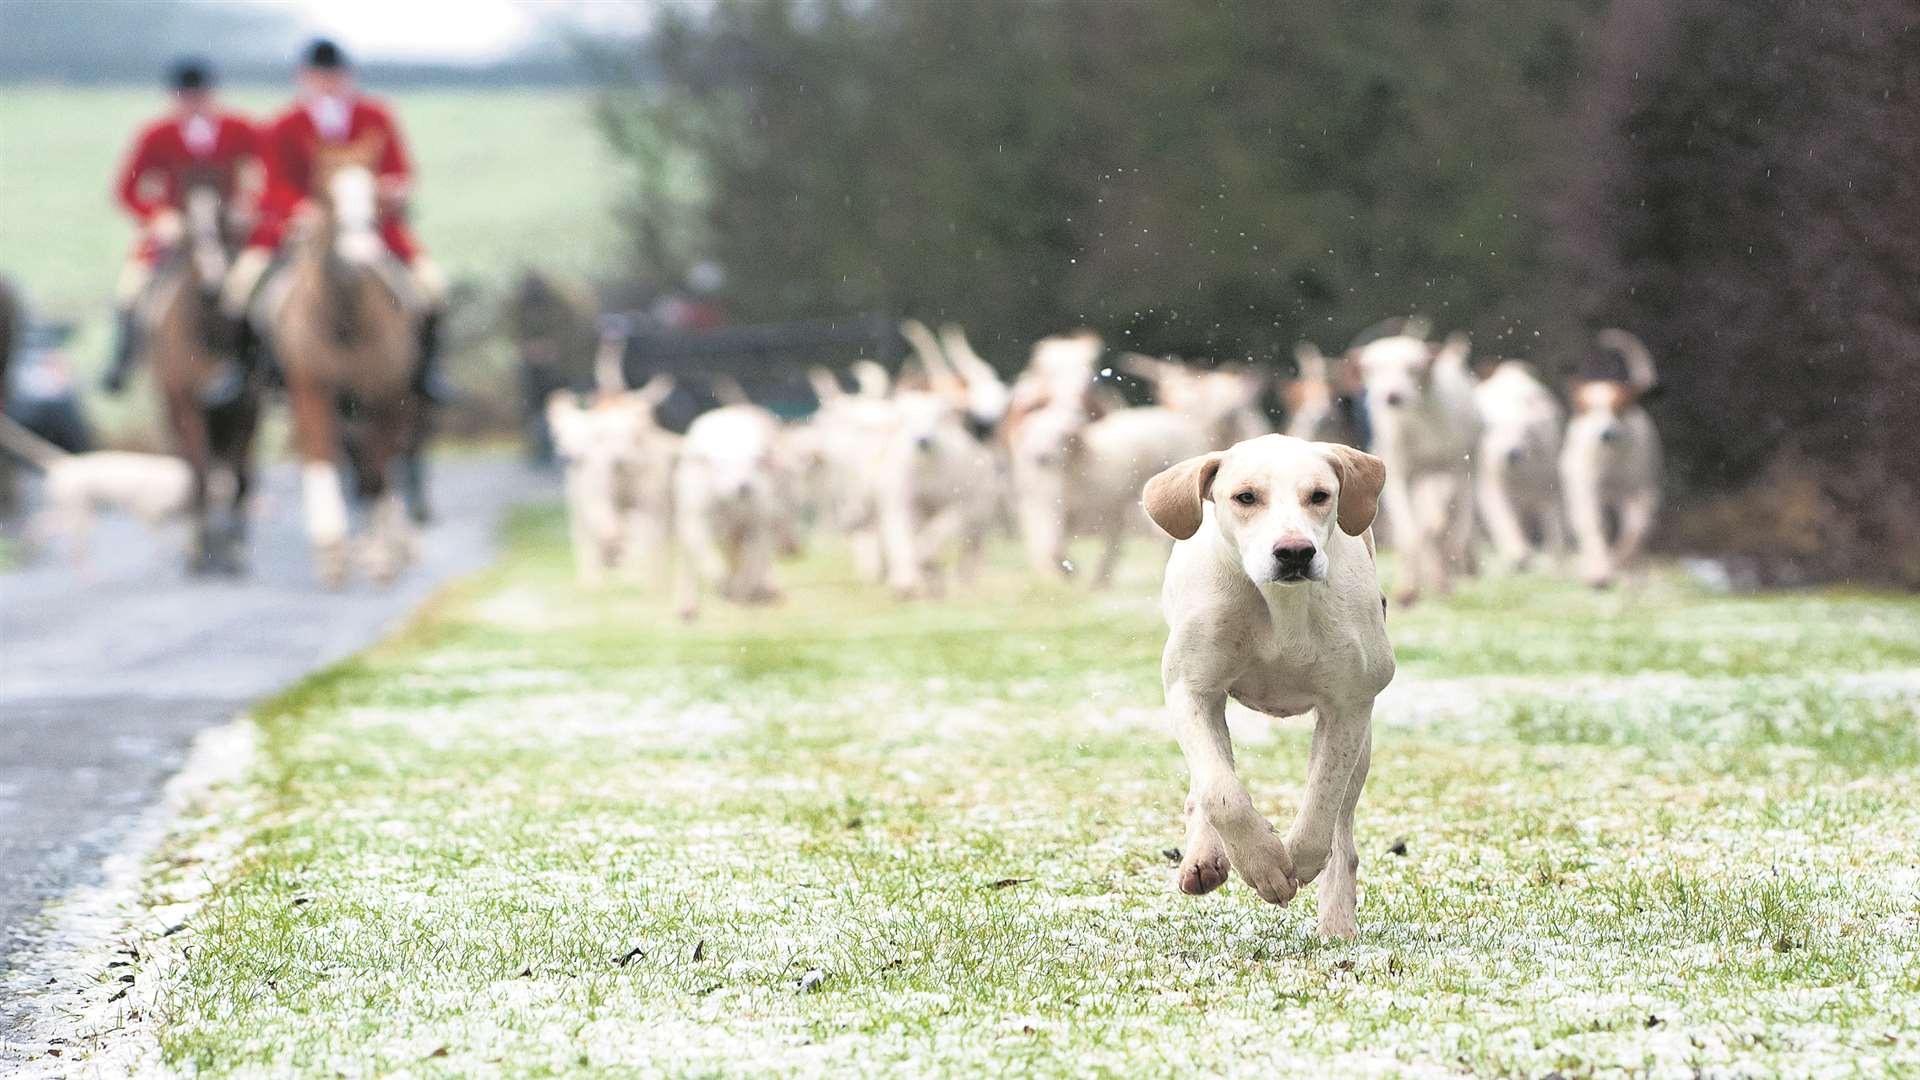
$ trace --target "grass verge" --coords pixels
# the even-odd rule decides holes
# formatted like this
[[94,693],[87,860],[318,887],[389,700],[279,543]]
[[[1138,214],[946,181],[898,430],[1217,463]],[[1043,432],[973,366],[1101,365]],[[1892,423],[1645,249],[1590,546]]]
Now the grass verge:
[[[1403,670],[1378,711],[1376,764],[1358,818],[1363,888],[1357,941],[1316,942],[1311,895],[1274,910],[1238,884],[1198,901],[1170,890],[1184,771],[1158,720],[1156,566],[1138,560],[1105,595],[1031,586],[1010,564],[945,604],[899,605],[848,579],[829,550],[787,571],[788,604],[679,626],[654,590],[583,594],[571,584],[556,516],[521,517],[505,564],[452,592],[389,644],[308,682],[260,714],[261,759],[231,820],[240,852],[190,922],[191,952],[158,993],[164,1057],[183,1071],[441,1075],[873,1073],[1172,1074],[1307,1069],[1310,1074],[1893,1074],[1920,1069],[1920,876],[1911,838],[1920,834],[1920,603],[1835,592],[1729,599],[1664,578],[1612,596],[1539,580],[1497,582],[1391,619]],[[1262,808],[1283,822],[1301,793],[1302,726],[1243,717],[1241,764]],[[154,885],[205,869],[174,859]]]

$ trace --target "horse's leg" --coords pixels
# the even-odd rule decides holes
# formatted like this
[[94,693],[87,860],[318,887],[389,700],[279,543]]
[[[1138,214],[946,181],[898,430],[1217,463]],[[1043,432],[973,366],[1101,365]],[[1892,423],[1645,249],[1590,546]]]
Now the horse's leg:
[[325,588],[339,588],[345,580],[348,513],[335,456],[337,445],[337,426],[332,389],[289,367],[286,374],[289,404],[293,415],[295,444],[302,462],[302,487],[304,518],[315,560],[317,577]]
[[231,407],[211,414],[209,424],[213,437],[214,459],[225,466],[231,479],[231,486],[219,535],[219,567],[222,572],[234,575],[244,574],[247,568],[245,548],[248,525],[247,514],[252,481],[251,468],[251,447],[258,416],[257,404],[251,400],[244,400]]
[[190,510],[191,535],[188,563],[189,573],[200,574],[212,571],[216,565],[216,543],[212,531],[209,485],[211,466],[211,440],[206,417],[191,398],[178,391],[168,393],[166,405],[177,453],[189,464],[193,479]]
[[413,522],[422,526],[430,524],[433,516],[427,493],[426,445],[432,433],[433,411],[432,405],[423,403],[415,407],[404,459],[405,495],[408,511]]
[[381,583],[390,582],[407,563],[412,555],[411,520],[401,491],[390,481],[395,465],[403,465],[413,421],[412,411],[405,402],[391,402],[369,409],[359,472],[359,490],[368,512],[367,545],[364,552],[368,574]]

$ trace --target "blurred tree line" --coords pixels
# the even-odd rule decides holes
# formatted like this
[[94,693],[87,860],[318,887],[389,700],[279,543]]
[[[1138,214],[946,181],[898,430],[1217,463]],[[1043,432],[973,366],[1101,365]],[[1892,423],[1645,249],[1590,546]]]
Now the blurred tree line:
[[1417,311],[1473,332],[1480,353],[1526,357],[1557,378],[1603,362],[1587,352],[1594,328],[1625,325],[1649,341],[1667,386],[1654,408],[1670,448],[1681,538],[1819,572],[1920,577],[1920,125],[1914,124],[1920,16],[1902,0],[1825,4],[1807,0],[1521,0],[1471,6],[1436,0],[1158,0],[1148,3],[1066,0],[723,0],[665,11],[641,54],[610,66],[602,114],[617,149],[640,166],[628,216],[639,275],[669,286],[702,258],[726,269],[726,305],[744,320],[874,311],[963,320],[991,358],[1013,366],[1036,335],[1091,324],[1123,348],[1282,364],[1298,337],[1336,348],[1380,317]]

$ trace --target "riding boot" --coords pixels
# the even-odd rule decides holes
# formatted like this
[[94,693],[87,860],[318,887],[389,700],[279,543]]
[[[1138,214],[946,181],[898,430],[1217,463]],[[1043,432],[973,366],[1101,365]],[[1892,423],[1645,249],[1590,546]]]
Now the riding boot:
[[444,380],[439,369],[442,311],[435,309],[422,314],[418,329],[418,352],[413,389],[430,404],[445,404],[455,397],[452,387]]
[[137,313],[131,306],[116,311],[116,337],[108,368],[102,379],[102,390],[111,395],[118,395],[123,391],[130,376],[139,342],[139,325]]

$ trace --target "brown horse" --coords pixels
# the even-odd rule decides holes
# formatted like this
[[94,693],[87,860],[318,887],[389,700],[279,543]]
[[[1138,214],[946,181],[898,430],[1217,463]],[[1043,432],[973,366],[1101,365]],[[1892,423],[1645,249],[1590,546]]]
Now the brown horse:
[[[244,571],[245,507],[252,480],[251,449],[257,427],[261,396],[250,384],[235,402],[209,409],[201,400],[201,390],[216,366],[218,344],[231,338],[221,329],[217,299],[232,249],[221,194],[211,183],[189,186],[185,202],[185,227],[179,241],[165,254],[137,312],[148,326],[144,339],[175,450],[191,467],[194,479],[191,509],[192,537],[188,566],[191,572],[237,574]],[[223,475],[227,481],[216,499],[215,480]]]
[[331,589],[343,583],[348,570],[349,514],[336,461],[345,456],[365,518],[360,550],[366,572],[377,581],[390,581],[413,557],[412,525],[393,475],[396,463],[413,443],[422,403],[412,389],[417,358],[417,304],[406,269],[390,256],[378,234],[373,168],[382,147],[372,140],[362,140],[323,152],[315,163],[314,208],[296,224],[290,260],[268,289],[268,329],[283,370],[292,413],[294,441],[303,464],[303,500],[306,525],[321,582]]

